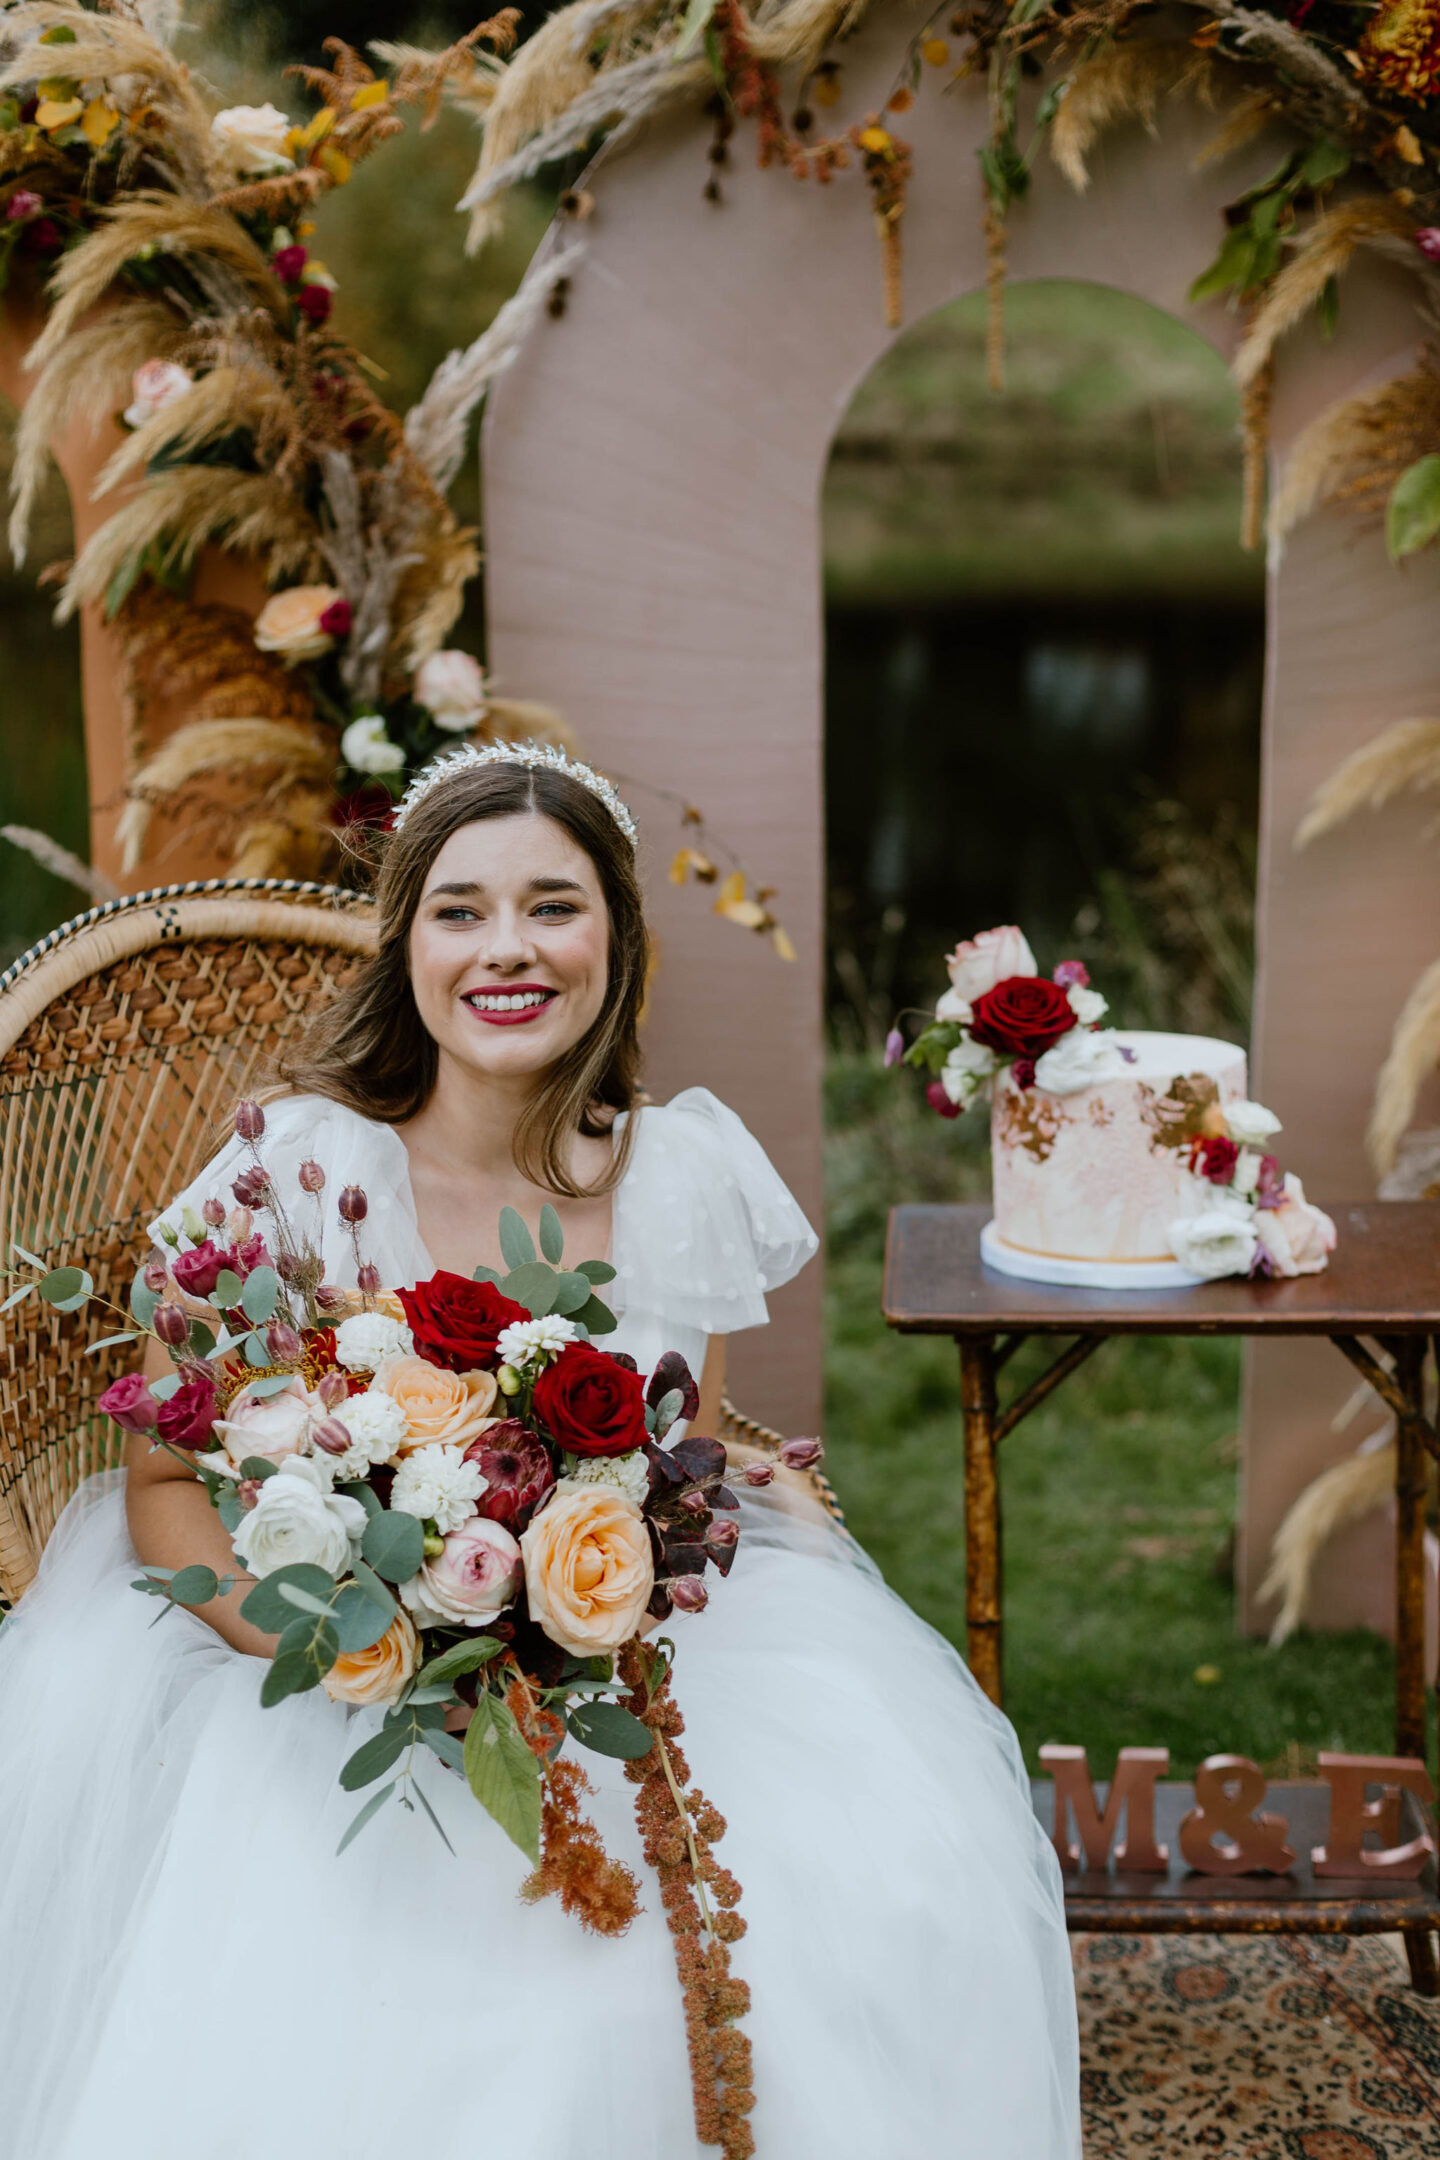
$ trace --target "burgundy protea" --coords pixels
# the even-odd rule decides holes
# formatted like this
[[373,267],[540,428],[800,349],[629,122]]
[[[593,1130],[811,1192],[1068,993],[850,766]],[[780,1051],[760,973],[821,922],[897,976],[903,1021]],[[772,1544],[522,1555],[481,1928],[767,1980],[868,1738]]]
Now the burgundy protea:
[[476,1504],[483,1515],[516,1531],[524,1527],[537,1505],[554,1483],[554,1470],[548,1453],[538,1436],[518,1419],[505,1419],[487,1429],[466,1451],[466,1459],[476,1463],[487,1480],[487,1487]]

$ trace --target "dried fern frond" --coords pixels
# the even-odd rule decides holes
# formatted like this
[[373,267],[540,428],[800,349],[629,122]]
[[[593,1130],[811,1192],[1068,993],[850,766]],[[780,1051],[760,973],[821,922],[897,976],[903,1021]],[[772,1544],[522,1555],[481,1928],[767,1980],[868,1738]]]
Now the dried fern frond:
[[295,876],[314,877],[326,870],[338,848],[337,834],[330,817],[334,799],[331,789],[299,786],[285,790],[278,801],[267,803],[264,812],[240,831],[231,864],[232,874],[247,877]]
[[190,466],[158,474],[93,535],[74,564],[63,588],[55,619],[63,622],[81,605],[102,600],[119,574],[151,547],[163,548],[178,568],[186,569],[202,546],[215,542],[238,554],[254,556],[264,564],[268,582],[302,581],[318,572],[322,560],[315,521],[297,500],[268,474],[244,474],[216,467]]
[[1346,202],[1320,214],[1304,235],[1293,257],[1275,278],[1249,326],[1234,360],[1234,372],[1242,387],[1256,378],[1272,355],[1280,339],[1317,305],[1331,279],[1341,274],[1359,248],[1385,240],[1404,239],[1411,257],[1416,253],[1410,244],[1414,223],[1412,216],[1389,198],[1377,195]]
[[1268,1570],[1259,1592],[1261,1602],[1282,1601],[1268,1640],[1273,1648],[1283,1644],[1302,1621],[1315,1565],[1326,1544],[1341,1530],[1383,1508],[1394,1495],[1395,1443],[1384,1427],[1353,1455],[1332,1466],[1309,1484],[1291,1506],[1273,1539]]
[[21,850],[48,872],[86,893],[97,903],[118,898],[120,890],[104,872],[86,862],[42,831],[21,825],[0,825],[0,837]]
[[314,730],[255,717],[240,717],[222,720],[203,720],[184,726],[171,735],[131,779],[117,828],[126,873],[134,869],[142,855],[154,808],[200,778],[220,773],[264,772],[273,786],[289,790],[298,782],[325,783],[326,801],[337,758],[334,741]]
[[[108,92],[159,158],[173,165],[181,184],[198,193],[203,187],[212,144],[211,113],[188,71],[142,21],[121,12],[97,13],[83,7],[30,0],[30,4],[8,7],[2,17],[7,37],[20,40],[0,73],[0,91],[59,71],[83,83],[103,78]],[[42,31],[64,26],[75,40],[60,48],[35,46]]]
[[9,542],[17,565],[25,561],[31,517],[47,470],[50,449],[82,416],[95,425],[128,402],[133,374],[148,358],[169,356],[180,326],[172,309],[154,297],[134,297],[119,302],[98,321],[77,328],[45,369],[22,410],[11,476],[13,505],[9,528]]
[[1215,103],[1220,67],[1209,52],[1199,51],[1187,41],[1115,42],[1075,68],[1049,131],[1049,153],[1076,190],[1083,193],[1090,185],[1086,157],[1103,134],[1124,121],[1139,120],[1153,135],[1160,98],[1188,90],[1209,107]]
[[100,499],[119,485],[142,475],[153,457],[163,449],[179,463],[205,442],[245,427],[257,436],[266,431],[273,407],[278,400],[278,387],[269,375],[260,369],[219,368],[195,382],[192,387],[135,430],[105,464],[92,489],[92,499]]
[[1394,1167],[1402,1137],[1411,1123],[1423,1082],[1440,1064],[1440,959],[1426,970],[1412,988],[1396,1024],[1387,1057],[1379,1075],[1366,1142],[1377,1171],[1384,1176]]
[[146,580],[130,597],[118,622],[126,659],[140,699],[183,703],[186,719],[259,717],[275,721],[310,722],[314,708],[303,672],[287,668],[279,657],[255,648],[253,619],[242,609],[214,603],[199,604]]
[[1378,810],[1400,793],[1440,787],[1440,721],[1413,719],[1392,723],[1345,760],[1317,790],[1296,833],[1294,844],[1300,850],[1363,807]]
[[1192,169],[1198,172],[1232,155],[1255,139],[1271,122],[1283,117],[1283,106],[1272,91],[1258,90],[1249,93],[1238,102],[1221,127],[1200,150],[1192,162]]
[[1412,372],[1342,401],[1308,425],[1294,444],[1271,515],[1272,534],[1278,541],[1320,502],[1343,501],[1359,511],[1381,513],[1397,480],[1415,461],[1440,447],[1440,356],[1430,347]]
[[26,366],[36,373],[45,367],[74,330],[81,317],[104,298],[129,263],[142,249],[157,248],[204,265],[209,280],[232,284],[234,303],[260,304],[282,320],[288,320],[290,306],[265,254],[237,219],[225,211],[155,190],[136,191],[104,213],[102,222],[62,258],[49,286],[51,305],[48,323],[27,358]]

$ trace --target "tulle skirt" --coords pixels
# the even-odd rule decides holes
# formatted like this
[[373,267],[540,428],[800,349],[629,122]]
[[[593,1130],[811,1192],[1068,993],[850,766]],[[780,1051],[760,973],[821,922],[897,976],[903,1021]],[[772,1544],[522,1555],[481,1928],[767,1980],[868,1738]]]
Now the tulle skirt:
[[[585,1754],[603,1838],[641,1877],[644,1912],[623,1940],[590,1938],[552,1903],[521,1904],[525,1861],[437,1760],[418,1772],[456,1850],[453,1858],[424,1817],[390,1804],[339,1859],[335,1848],[360,1799],[337,1788],[337,1769],[379,1717],[310,1695],[261,1710],[258,1663],[229,1650],[203,1622],[135,1595],[121,1472],[83,1487],[52,1538],[39,1579],[0,1636],[0,2160],[395,2160],[701,2160],[671,1940],[642,1856],[620,1765]],[[740,1879],[748,1928],[732,1959],[751,1987],[759,2160],[1076,2160],[1080,2150],[1075,2012],[1058,1866],[1032,1819],[1015,1739],[945,1643],[907,1610],[842,1539],[767,1509],[752,1510],[734,1573],[703,1616],[675,1618],[677,1692],[693,1774],[730,1824],[718,1856]]]

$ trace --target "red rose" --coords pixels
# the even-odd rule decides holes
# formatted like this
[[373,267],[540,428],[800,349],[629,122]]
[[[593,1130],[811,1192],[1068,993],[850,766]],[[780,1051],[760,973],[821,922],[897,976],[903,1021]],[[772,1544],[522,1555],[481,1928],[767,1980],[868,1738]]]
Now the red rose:
[[974,1000],[969,1030],[973,1039],[1002,1055],[1037,1059],[1078,1023],[1064,989],[1037,976],[1012,976]]
[[1194,1145],[1193,1167],[1200,1176],[1218,1185],[1227,1185],[1231,1182],[1240,1151],[1236,1143],[1227,1136],[1216,1135],[1201,1138]]
[[558,1359],[541,1374],[534,1391],[534,1411],[559,1446],[575,1454],[598,1457],[625,1454],[643,1445],[646,1439],[644,1390],[638,1376],[586,1343],[569,1343]]
[[175,1447],[199,1450],[211,1442],[217,1403],[217,1391],[212,1379],[202,1376],[187,1381],[159,1406],[157,1421],[158,1440]]
[[437,1365],[459,1372],[493,1368],[500,1363],[496,1339],[504,1327],[530,1319],[528,1310],[502,1294],[493,1284],[473,1281],[442,1270],[431,1279],[399,1294],[414,1341],[416,1354]]

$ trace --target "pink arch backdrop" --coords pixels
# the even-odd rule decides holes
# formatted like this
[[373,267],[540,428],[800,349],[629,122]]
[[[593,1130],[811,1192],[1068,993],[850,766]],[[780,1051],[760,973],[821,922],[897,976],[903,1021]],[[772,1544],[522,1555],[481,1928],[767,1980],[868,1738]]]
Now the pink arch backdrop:
[[[543,320],[490,400],[484,457],[490,660],[505,690],[557,704],[600,762],[690,795],[769,884],[800,954],[790,967],[665,882],[675,821],[637,789],[661,956],[649,1032],[649,1084],[658,1097],[703,1081],[747,1118],[817,1221],[822,1201],[823,713],[820,498],[832,436],[857,386],[895,336],[882,323],[880,254],[857,173],[825,189],[756,167],[742,126],[719,207],[704,202],[706,126],[698,114],[661,123],[602,157],[586,183],[596,202],[563,320]],[[1418,807],[1357,820],[1301,856],[1291,838],[1314,785],[1387,721],[1433,712],[1440,685],[1440,568],[1432,555],[1396,573],[1377,536],[1329,513],[1304,525],[1270,569],[1259,912],[1260,971],[1251,1084],[1285,1118],[1287,1159],[1318,1197],[1373,1193],[1362,1141],[1372,1084],[1405,992],[1434,952],[1440,867]],[[1083,277],[1148,299],[1229,351],[1236,323],[1220,306],[1188,307],[1185,289],[1216,250],[1221,205],[1277,162],[1273,141],[1197,175],[1191,162],[1218,122],[1178,102],[1165,109],[1161,142],[1132,127],[1099,152],[1090,197],[1078,198],[1044,157],[1008,233],[1011,278]],[[1260,1624],[1254,1597],[1272,1530],[1300,1485],[1356,1441],[1329,1428],[1352,1380],[1328,1344],[1257,1352],[1247,1378],[1241,1550],[1242,1618]],[[930,70],[900,129],[917,150],[904,234],[906,323],[984,283],[977,150],[987,131],[983,85],[942,92]],[[1328,347],[1307,327],[1282,348],[1274,425],[1277,458],[1324,405],[1405,365],[1416,339],[1414,305],[1398,276],[1363,266],[1345,281],[1340,333]],[[814,1268],[772,1302],[776,1326],[736,1346],[734,1395],[755,1414],[794,1430],[815,1430],[820,1414],[822,1281]],[[900,3],[877,13],[845,48],[843,119],[882,105],[922,10]],[[1383,1612],[1383,1551],[1352,1542],[1334,1553],[1311,1610],[1342,1626]]]

